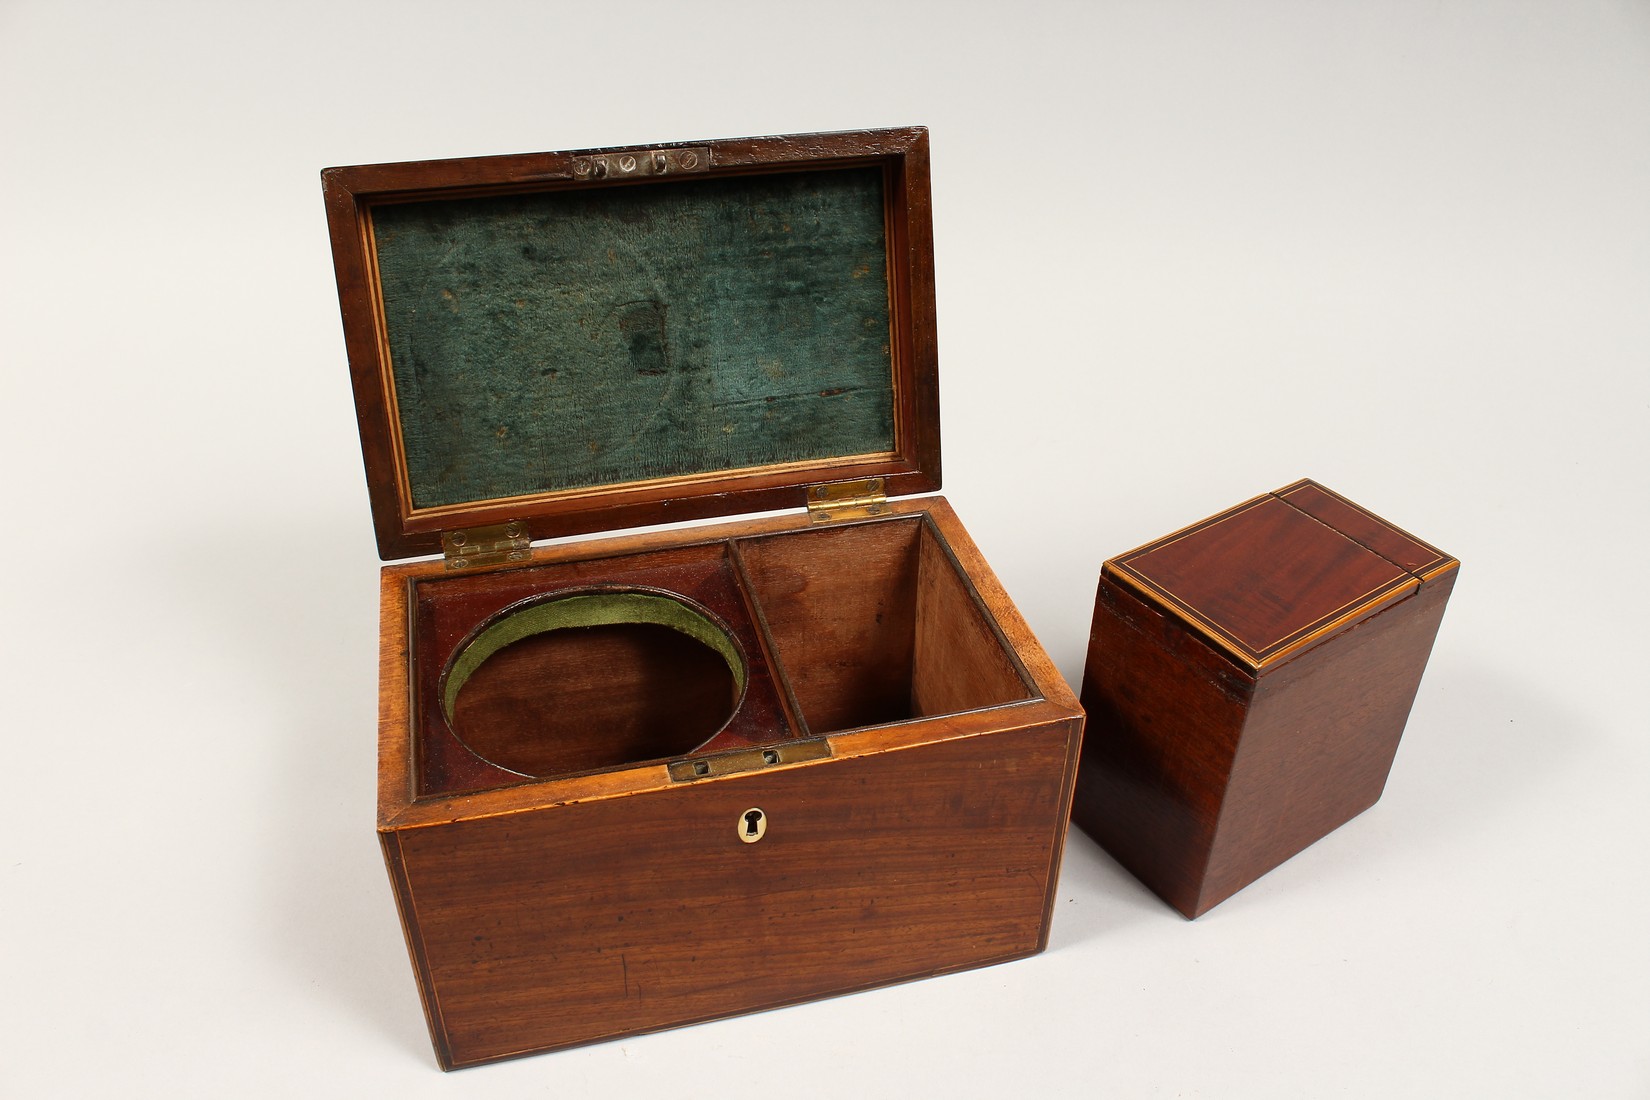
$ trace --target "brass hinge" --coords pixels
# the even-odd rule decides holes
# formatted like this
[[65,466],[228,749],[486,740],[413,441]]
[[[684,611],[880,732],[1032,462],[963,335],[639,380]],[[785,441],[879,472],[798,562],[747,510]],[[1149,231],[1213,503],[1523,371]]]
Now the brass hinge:
[[448,570],[456,570],[515,561],[525,561],[529,556],[530,539],[523,522],[514,521],[503,524],[442,533],[442,545]]
[[812,523],[817,524],[872,517],[883,514],[888,508],[882,477],[812,485],[807,488],[807,507]]

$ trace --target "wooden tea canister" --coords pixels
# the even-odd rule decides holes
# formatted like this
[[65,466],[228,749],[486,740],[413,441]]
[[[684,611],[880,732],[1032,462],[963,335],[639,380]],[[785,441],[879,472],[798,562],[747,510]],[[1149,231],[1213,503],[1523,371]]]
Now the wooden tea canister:
[[1073,819],[1140,880],[1188,918],[1196,917],[1374,804],[1382,793],[1458,570],[1458,561],[1307,479],[1243,504],[1104,563],[1081,694],[1090,722],[1080,769]]

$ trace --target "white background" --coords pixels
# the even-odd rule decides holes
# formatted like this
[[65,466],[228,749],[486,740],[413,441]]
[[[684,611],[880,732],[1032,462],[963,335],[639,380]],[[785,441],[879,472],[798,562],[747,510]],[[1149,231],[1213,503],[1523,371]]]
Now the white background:
[[[1650,730],[1646,718],[1646,537],[1650,532],[1650,6],[1643,2],[853,3],[0,3],[0,451],[4,480],[0,846],[0,1095],[33,1096],[1650,1096]],[[1373,810],[1192,924],[1168,910],[1079,833],[1069,844],[1050,951],[1027,962],[446,1076],[436,1071],[373,831],[377,572],[317,172],[326,165],[916,123],[931,126],[947,494],[1068,678],[1078,679],[1100,561],[1296,477],[1314,476],[1465,562],[1384,799]]]

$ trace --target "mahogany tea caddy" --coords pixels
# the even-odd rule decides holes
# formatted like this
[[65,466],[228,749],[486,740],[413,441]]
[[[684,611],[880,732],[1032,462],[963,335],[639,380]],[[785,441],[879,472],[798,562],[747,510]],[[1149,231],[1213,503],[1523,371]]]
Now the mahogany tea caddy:
[[[444,556],[383,567],[378,830],[438,1060],[445,1069],[623,1036],[1022,957],[1045,946],[1084,722],[1077,703],[942,497],[900,498],[941,484],[927,131],[906,129],[333,168],[322,174],[374,522],[382,557]],[[531,540],[776,509],[792,513],[537,547]]]

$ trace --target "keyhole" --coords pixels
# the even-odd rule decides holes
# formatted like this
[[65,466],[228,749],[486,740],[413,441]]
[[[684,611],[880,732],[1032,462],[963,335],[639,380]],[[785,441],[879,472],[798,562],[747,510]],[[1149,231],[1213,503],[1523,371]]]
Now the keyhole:
[[766,827],[766,814],[759,808],[752,808],[742,813],[738,830],[740,839],[745,843],[754,843],[761,839],[765,833]]

